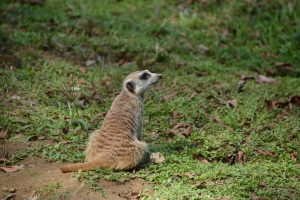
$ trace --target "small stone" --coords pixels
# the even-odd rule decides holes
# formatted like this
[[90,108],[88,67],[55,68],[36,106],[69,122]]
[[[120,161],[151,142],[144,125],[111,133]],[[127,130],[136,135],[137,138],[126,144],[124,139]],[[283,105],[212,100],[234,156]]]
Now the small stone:
[[163,155],[158,152],[154,153],[152,153],[150,157],[150,160],[155,163],[157,164],[161,164],[165,162],[165,159]]

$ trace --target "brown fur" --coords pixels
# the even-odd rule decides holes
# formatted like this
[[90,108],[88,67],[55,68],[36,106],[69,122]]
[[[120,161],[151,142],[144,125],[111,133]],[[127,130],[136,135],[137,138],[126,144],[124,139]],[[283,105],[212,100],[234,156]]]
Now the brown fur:
[[[138,78],[142,72],[138,71],[131,74],[125,78],[122,91],[115,99],[103,122],[101,129],[94,131],[91,135],[86,151],[86,158],[84,163],[71,164],[61,167],[61,172],[68,172],[81,170],[84,171],[100,168],[109,168],[119,170],[124,170],[136,167],[141,161],[147,149],[147,144],[141,140],[141,131],[143,123],[143,94],[150,84],[157,83],[161,75],[152,73],[154,81],[143,82]],[[126,84],[128,81],[133,82],[135,88],[128,88],[127,90]],[[145,88],[142,84],[148,84]]]

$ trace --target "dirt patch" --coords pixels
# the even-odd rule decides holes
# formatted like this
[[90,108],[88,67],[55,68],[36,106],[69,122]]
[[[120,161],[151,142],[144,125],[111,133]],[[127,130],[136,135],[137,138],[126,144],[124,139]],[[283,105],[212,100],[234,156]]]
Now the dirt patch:
[[[53,162],[55,163],[48,162],[40,158],[30,156],[24,160],[17,163],[16,165],[24,165],[24,169],[11,173],[0,171],[0,199],[7,197],[10,194],[15,194],[15,198],[10,199],[28,199],[33,196],[37,196],[41,199],[67,199],[78,200],[117,199],[136,199],[139,195],[145,185],[145,183],[140,179],[134,179],[124,183],[118,183],[104,180],[100,180],[100,185],[103,187],[105,196],[99,192],[94,191],[89,188],[82,182],[78,182],[73,173],[61,173],[59,167],[64,163],[58,162]],[[15,143],[13,149],[12,144],[6,145],[5,146],[10,155],[13,152],[20,151],[28,146],[21,143]]]

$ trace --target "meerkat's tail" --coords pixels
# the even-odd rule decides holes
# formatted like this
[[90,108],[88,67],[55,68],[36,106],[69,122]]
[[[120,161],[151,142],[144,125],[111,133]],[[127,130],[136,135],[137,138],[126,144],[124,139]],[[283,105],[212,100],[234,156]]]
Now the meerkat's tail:
[[98,161],[89,161],[91,162],[79,163],[69,164],[61,167],[60,170],[64,173],[69,172],[73,172],[81,170],[82,171],[86,171],[96,169],[102,167],[102,162]]

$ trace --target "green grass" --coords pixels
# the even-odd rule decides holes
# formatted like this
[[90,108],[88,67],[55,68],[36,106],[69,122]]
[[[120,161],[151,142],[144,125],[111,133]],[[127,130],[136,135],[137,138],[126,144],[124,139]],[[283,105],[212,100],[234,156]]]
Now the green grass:
[[[84,151],[88,136],[93,130],[100,127],[104,112],[108,110],[115,95],[121,88],[122,79],[129,73],[135,70],[147,68],[154,71],[163,73],[164,78],[161,83],[145,95],[145,116],[144,137],[152,152],[159,151],[165,156],[166,162],[160,165],[148,163],[135,173],[129,172],[115,172],[108,170],[99,170],[78,175],[93,188],[105,193],[97,181],[101,177],[115,181],[125,181],[134,177],[139,177],[150,183],[150,193],[144,192],[143,199],[209,199],[229,196],[233,199],[249,199],[253,193],[265,199],[296,199],[300,197],[299,166],[290,158],[293,152],[300,154],[299,146],[300,142],[299,107],[293,106],[268,111],[265,101],[271,99],[286,101],[289,97],[300,94],[299,66],[300,62],[300,6],[297,0],[253,1],[209,1],[205,4],[197,2],[192,4],[182,1],[71,1],[49,0],[42,6],[34,6],[7,1],[0,1],[0,40],[1,44],[0,55],[14,55],[22,59],[22,68],[10,67],[8,63],[0,63],[0,129],[8,131],[12,139],[15,134],[21,133],[29,140],[42,135],[55,142],[41,148],[40,152],[45,159],[78,162],[84,159]],[[237,93],[236,89],[241,75],[251,75],[257,77],[257,72],[263,74],[278,62],[288,62],[294,67],[294,73],[275,75],[276,84],[258,84],[254,81],[248,81],[243,93]],[[192,135],[187,138],[177,135],[170,141],[168,132],[178,122],[190,123],[193,128]],[[239,102],[236,108],[230,108],[225,103],[231,99],[235,99]],[[81,71],[87,60],[95,60],[96,64],[86,68],[86,72]],[[234,158],[240,150],[244,153],[243,164]],[[171,116],[174,111],[180,114],[179,120]],[[272,156],[264,155],[259,151],[272,152]],[[209,163],[205,164],[196,158],[206,159]],[[204,45],[208,50],[201,50],[200,45]],[[21,99],[11,99],[16,95]],[[166,100],[170,95],[175,97]]]

